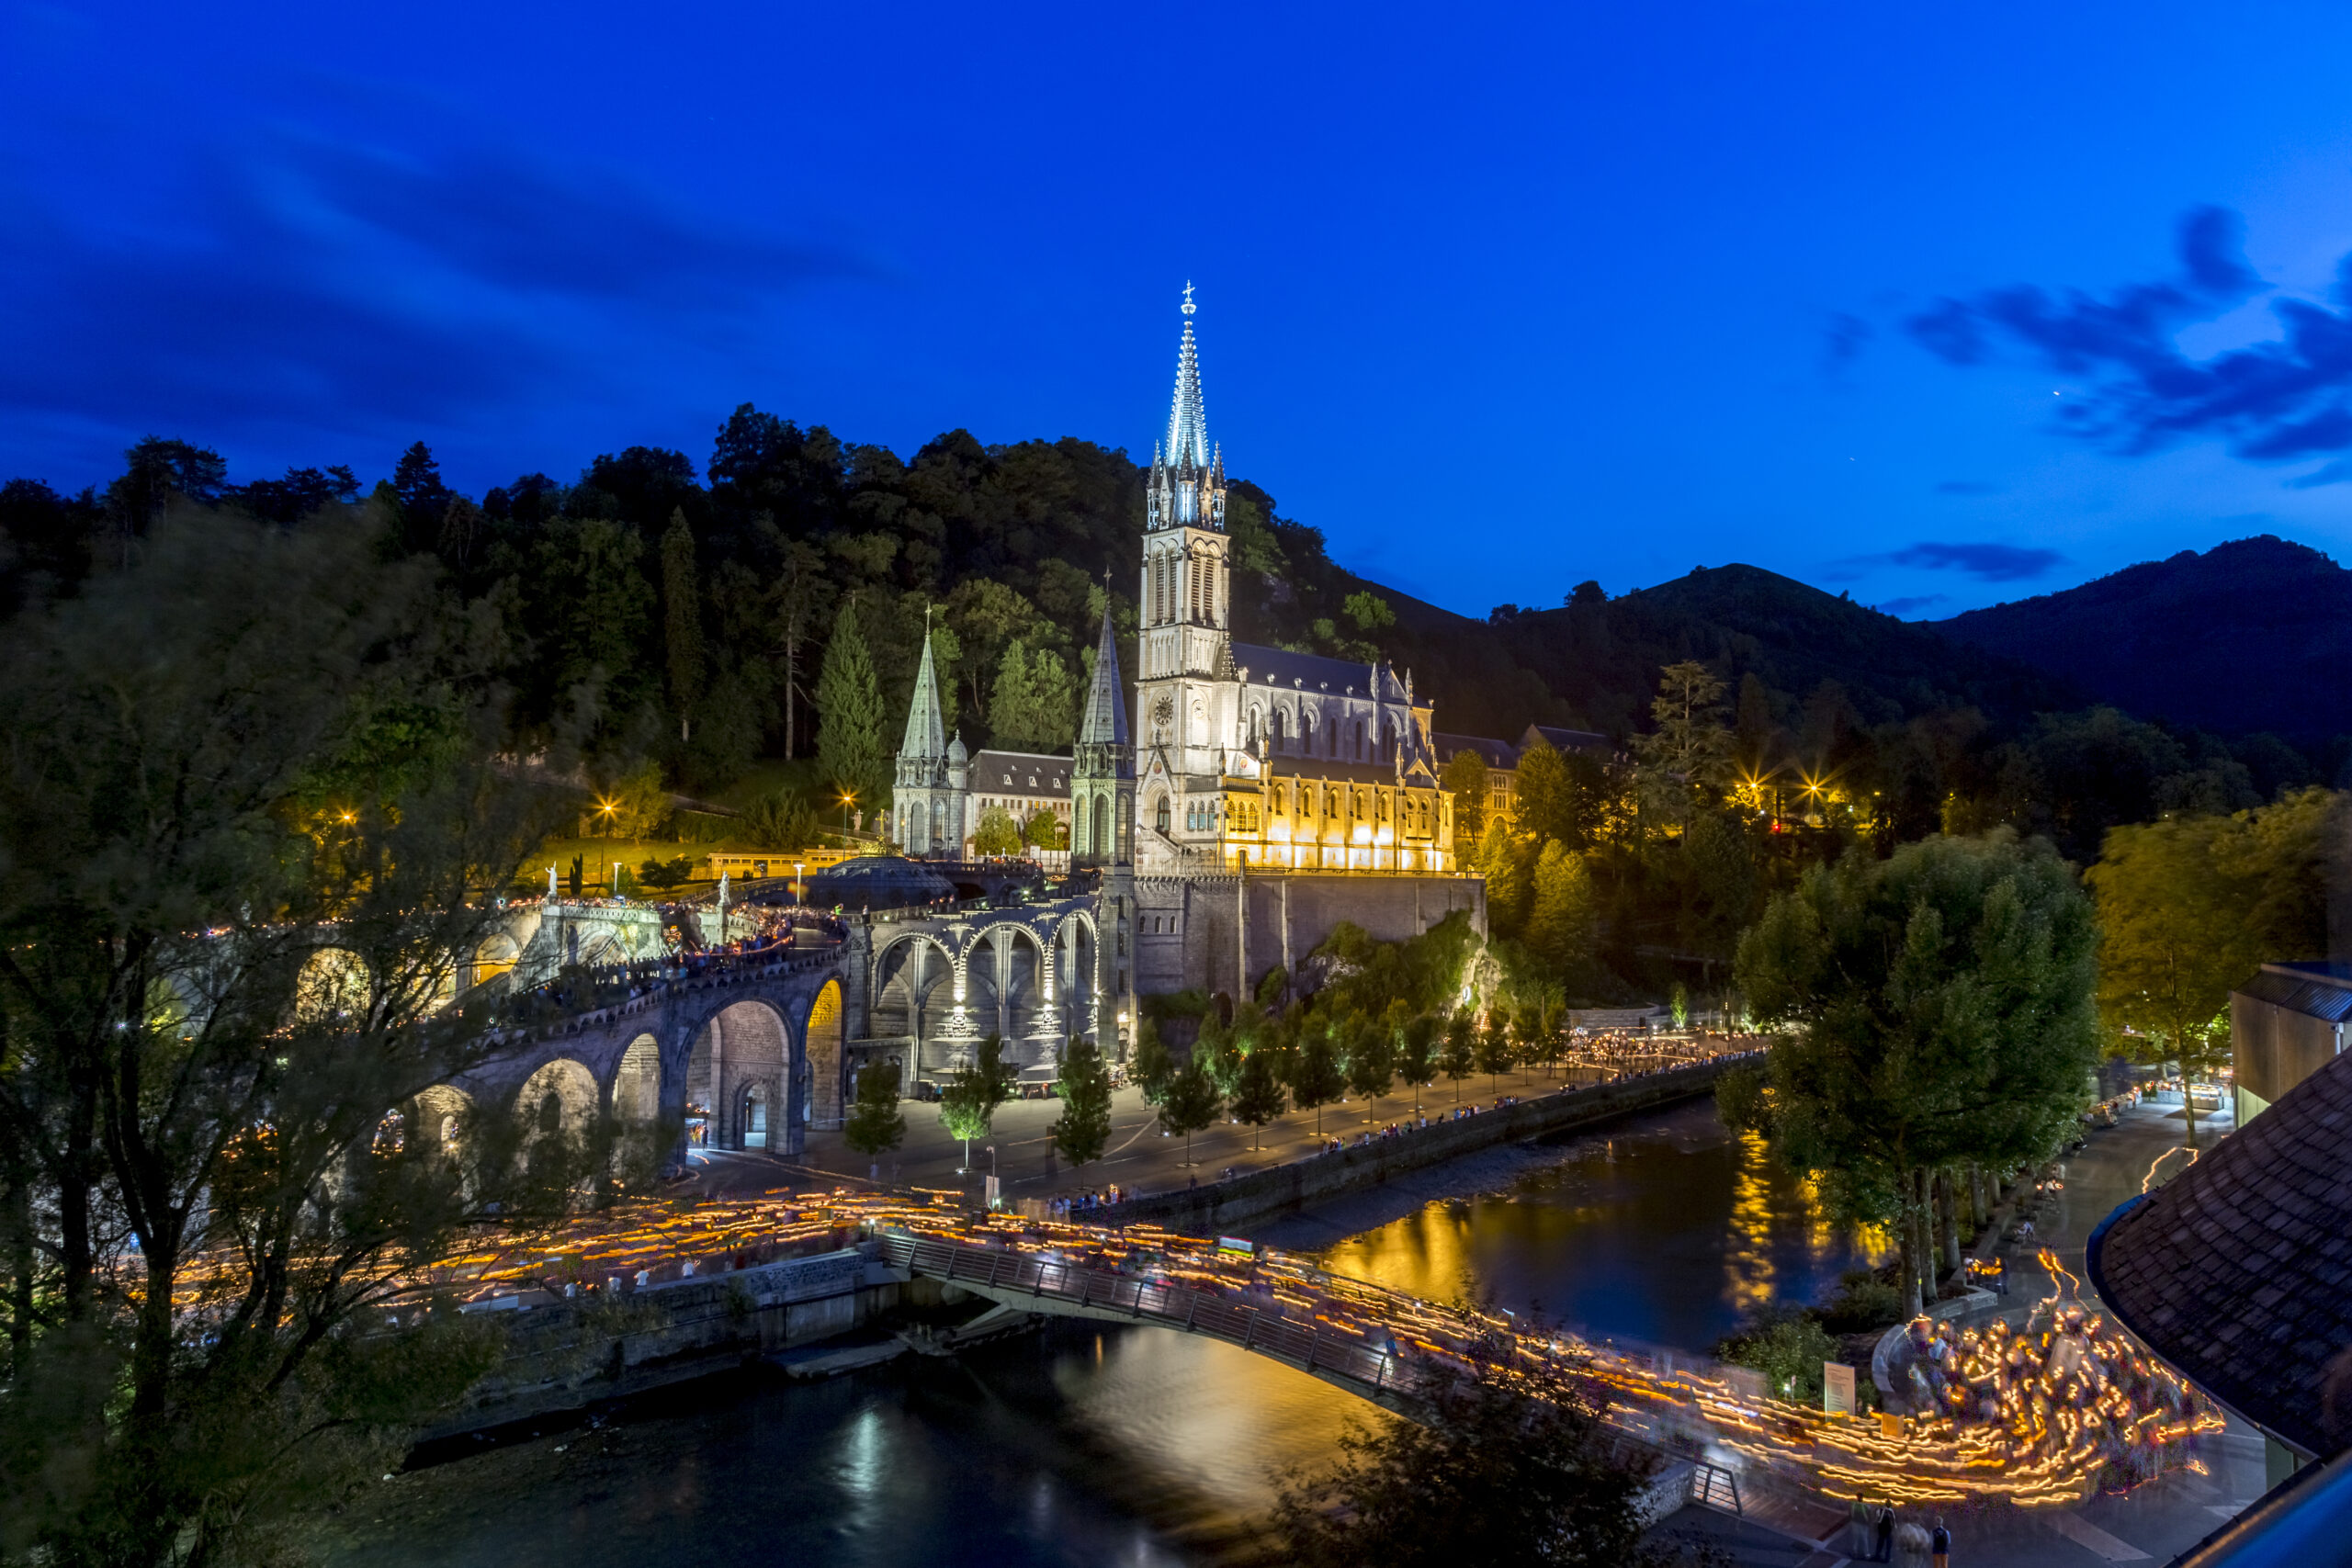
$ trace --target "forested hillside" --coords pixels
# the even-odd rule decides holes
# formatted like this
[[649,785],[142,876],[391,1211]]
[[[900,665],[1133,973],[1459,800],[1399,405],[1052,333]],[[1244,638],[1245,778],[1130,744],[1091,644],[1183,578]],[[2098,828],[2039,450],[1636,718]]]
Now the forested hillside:
[[2268,730],[2308,742],[2324,742],[2352,728],[2352,689],[2342,674],[2352,661],[2352,573],[2317,550],[2267,535],[2136,565],[2069,590],[1966,613],[1934,626],[1957,643],[2029,663],[2102,700],[2144,715],[2233,735]]
[[[379,534],[383,553],[436,558],[447,586],[496,626],[514,697],[515,742],[583,726],[590,770],[605,782],[629,769],[650,790],[720,791],[761,759],[815,758],[811,777],[881,800],[929,615],[954,720],[969,746],[1068,747],[1103,606],[1131,636],[1146,474],[1123,453],[1071,439],[988,447],[956,430],[904,457],[742,406],[720,423],[707,457],[641,446],[597,457],[569,482],[532,472],[476,497],[454,491],[420,443],[380,481],[333,468],[240,479],[210,451],[178,439],[141,442],[109,486],[67,497],[28,479],[0,487],[0,603],[74,594],[83,580],[132,559],[160,513],[176,504],[234,510],[280,524],[342,508]],[[1230,492],[1236,632],[1242,638],[1354,660],[1387,657],[1409,671],[1447,730],[1515,738],[1530,720],[1600,729],[1630,748],[1656,725],[1650,708],[1666,667],[1702,664],[1722,683],[1726,746],[1715,791],[1752,829],[1785,817],[1885,848],[1928,833],[2007,822],[2088,860],[2108,827],[2177,808],[2233,810],[2337,773],[2341,744],[2309,729],[2299,746],[2235,724],[2230,739],[2098,707],[2061,678],[1747,565],[1720,567],[1611,598],[1587,581],[1555,609],[1501,605],[1481,622],[1359,579],[1333,562],[1319,529],[1283,517],[1265,491],[1238,480]],[[1624,829],[1623,811],[1590,803],[1547,829],[1571,851]],[[2298,548],[2256,540],[2202,558],[2259,564]],[[2091,600],[2179,566],[2166,562],[2074,592]],[[2155,708],[2163,688],[2143,682],[2131,706]],[[1785,858],[1786,848],[1757,840],[1752,855]],[[1729,908],[1710,930],[1737,929]]]

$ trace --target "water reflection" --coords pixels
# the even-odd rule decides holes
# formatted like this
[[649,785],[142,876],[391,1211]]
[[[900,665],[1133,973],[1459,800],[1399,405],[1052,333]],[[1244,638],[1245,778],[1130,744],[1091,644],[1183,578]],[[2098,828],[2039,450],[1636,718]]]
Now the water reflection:
[[1646,1122],[1632,1132],[1568,1141],[1534,1161],[1502,1191],[1440,1202],[1322,1251],[1325,1265],[1433,1299],[1455,1299],[1482,1289],[1499,1305],[1543,1314],[1595,1334],[1702,1350],[1767,1300],[1809,1301],[1833,1287],[1839,1273],[1874,1257],[1872,1239],[1830,1225],[1810,1187],[1778,1166],[1760,1138],[1728,1134],[1703,1103]]

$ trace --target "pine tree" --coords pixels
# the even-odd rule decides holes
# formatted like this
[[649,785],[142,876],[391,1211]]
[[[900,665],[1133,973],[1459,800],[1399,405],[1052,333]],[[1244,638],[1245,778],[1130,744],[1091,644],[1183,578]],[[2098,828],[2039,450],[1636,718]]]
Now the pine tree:
[[1498,936],[1517,936],[1526,920],[1532,889],[1528,849],[1501,821],[1491,821],[1477,847],[1477,868],[1486,880],[1487,909],[1491,930]]
[[1170,1080],[1159,1105],[1159,1121],[1166,1133],[1186,1136],[1186,1165],[1192,1164],[1192,1134],[1212,1123],[1223,1106],[1216,1086],[1203,1063],[1195,1060],[1178,1069]]
[[1320,1134],[1320,1106],[1338,1098],[1346,1086],[1339,1055],[1325,1028],[1308,1028],[1290,1063],[1291,1072],[1289,1087],[1294,1104],[1299,1108],[1317,1110],[1317,1133]]
[[1594,923],[1594,891],[1584,857],[1555,840],[1545,844],[1535,870],[1531,910],[1525,931],[1526,944],[1554,974],[1566,977],[1581,967],[1590,952]]
[[1108,1070],[1097,1045],[1075,1036],[1063,1055],[1060,1077],[1060,1092],[1065,1110],[1050,1130],[1055,1145],[1062,1156],[1077,1167],[1100,1157],[1106,1147],[1111,1129],[1112,1090]]
[[818,753],[820,771],[827,780],[869,806],[877,804],[888,779],[882,703],[870,651],[859,626],[854,599],[842,605],[826,650],[815,699],[820,716]]
[[895,1062],[868,1063],[858,1074],[856,1100],[843,1127],[843,1141],[854,1150],[870,1157],[899,1145],[907,1130],[899,1107],[900,1069]]
[[667,663],[673,706],[679,718],[681,740],[689,739],[690,716],[701,689],[704,662],[703,631],[694,537],[680,509],[675,509],[662,541],[661,551]]
[[1456,843],[1477,844],[1486,828],[1491,785],[1488,770],[1482,756],[1474,750],[1463,748],[1445,764],[1441,780],[1442,786],[1454,798],[1454,829]]
[[1253,1140],[1253,1146],[1262,1148],[1261,1128],[1285,1110],[1288,1097],[1276,1068],[1273,1053],[1262,1048],[1251,1051],[1243,1060],[1229,1109],[1238,1121],[1260,1130],[1260,1135]]
[[1017,748],[1030,744],[1035,702],[1025,643],[1017,637],[1004,650],[992,689],[988,716],[992,742],[1001,747]]

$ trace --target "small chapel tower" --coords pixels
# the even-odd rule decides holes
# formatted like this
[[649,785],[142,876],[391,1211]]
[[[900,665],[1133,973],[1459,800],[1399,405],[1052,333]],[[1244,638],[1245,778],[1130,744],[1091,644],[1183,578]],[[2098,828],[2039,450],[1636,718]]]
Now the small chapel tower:
[[965,822],[968,756],[960,738],[947,735],[936,679],[931,636],[927,628],[902,744],[897,757],[892,811],[895,834],[904,853],[913,856],[961,859],[967,828]]
[[1112,1055],[1123,1055],[1127,1043],[1122,1018],[1133,1016],[1135,908],[1134,846],[1136,769],[1124,701],[1115,633],[1107,595],[1091,682],[1078,734],[1072,773],[1072,864],[1100,868],[1102,879],[1092,983],[1099,1015],[1093,1021],[1097,1039]]

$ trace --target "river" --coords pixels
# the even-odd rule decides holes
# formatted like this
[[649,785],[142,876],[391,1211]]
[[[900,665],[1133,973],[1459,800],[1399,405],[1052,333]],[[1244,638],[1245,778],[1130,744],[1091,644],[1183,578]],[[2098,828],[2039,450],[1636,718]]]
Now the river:
[[[578,1425],[376,1483],[344,1510],[325,1546],[344,1568],[489,1568],[526,1562],[579,1568],[678,1568],[773,1553],[822,1568],[984,1562],[1008,1568],[1175,1568],[1253,1562],[1262,1556],[1256,1531],[1283,1469],[1325,1459],[1346,1421],[1372,1414],[1351,1396],[1234,1347],[1148,1328],[1110,1330],[1068,1322],[944,1361],[914,1359],[812,1386],[762,1373],[707,1380],[635,1401],[592,1426]],[[1319,1256],[1328,1267],[1434,1298],[1480,1292],[1499,1306],[1601,1336],[1702,1350],[1756,1304],[1814,1298],[1860,1258],[1860,1244],[1823,1223],[1801,1184],[1775,1167],[1757,1141],[1726,1134],[1705,1101],[1540,1146],[1497,1151],[1424,1176],[1410,1192],[1374,1194],[1266,1228],[1265,1240]]]

